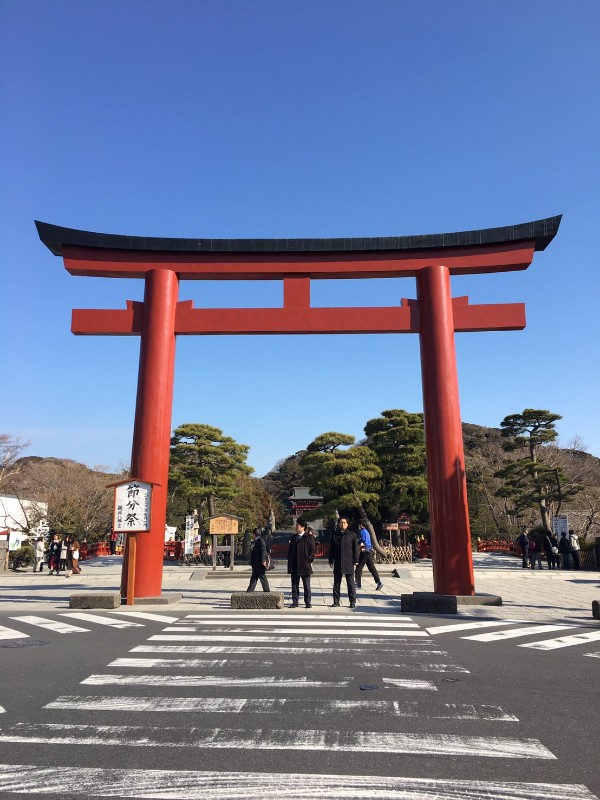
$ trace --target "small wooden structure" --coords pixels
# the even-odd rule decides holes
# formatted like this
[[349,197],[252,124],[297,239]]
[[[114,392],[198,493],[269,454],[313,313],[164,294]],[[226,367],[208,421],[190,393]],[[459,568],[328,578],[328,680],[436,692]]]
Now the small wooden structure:
[[[212,537],[213,542],[212,553],[212,570],[216,572],[217,564],[217,552],[224,552],[229,553],[229,568],[232,572],[234,568],[235,550],[235,537],[239,532],[239,524],[242,518],[228,514],[222,514],[209,517],[209,533]],[[226,545],[218,545],[219,537],[228,537],[230,542]]]

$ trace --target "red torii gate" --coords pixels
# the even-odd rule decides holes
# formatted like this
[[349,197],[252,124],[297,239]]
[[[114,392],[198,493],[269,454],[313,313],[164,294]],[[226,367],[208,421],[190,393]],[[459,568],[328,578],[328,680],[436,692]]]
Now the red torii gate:
[[[78,276],[145,279],[144,302],[127,301],[125,310],[74,309],[71,332],[80,335],[141,335],[140,361],[132,453],[131,475],[154,485],[150,533],[135,534],[137,554],[134,579],[134,597],[140,601],[161,595],[176,335],[215,334],[419,333],[420,341],[434,583],[434,592],[447,595],[474,595],[474,585],[454,336],[455,331],[512,330],[525,328],[524,304],[469,305],[467,297],[451,298],[450,276],[522,270],[529,266],[536,250],[544,250],[558,231],[561,215],[516,226],[421,236],[333,239],[216,240],[147,238],[87,232],[36,222],[41,241],[56,255],[62,256],[68,273]],[[417,300],[402,299],[400,306],[369,308],[311,308],[310,303],[310,280],[376,277],[417,277]],[[179,279],[202,280],[283,280],[283,308],[196,309],[191,301],[178,302]]]

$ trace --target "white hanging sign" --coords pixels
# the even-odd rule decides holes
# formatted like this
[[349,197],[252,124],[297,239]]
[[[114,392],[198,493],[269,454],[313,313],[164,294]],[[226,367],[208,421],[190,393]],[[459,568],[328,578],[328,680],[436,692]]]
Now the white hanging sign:
[[150,531],[150,520],[152,484],[132,479],[115,486],[115,502],[113,526],[113,531],[119,533],[146,532]]

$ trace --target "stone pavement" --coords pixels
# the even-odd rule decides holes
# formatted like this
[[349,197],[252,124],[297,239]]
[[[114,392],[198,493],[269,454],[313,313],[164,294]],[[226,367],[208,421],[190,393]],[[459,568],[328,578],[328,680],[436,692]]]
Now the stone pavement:
[[[595,625],[600,624],[592,618],[591,606],[593,600],[600,600],[600,571],[522,570],[520,559],[507,555],[474,553],[476,593],[499,594],[504,601],[501,607],[459,607],[458,617],[484,617],[494,619],[514,619],[538,622],[583,622]],[[61,610],[68,607],[70,594],[87,590],[119,590],[122,558],[109,556],[91,559],[81,563],[82,574],[70,578],[29,571],[0,573],[0,611],[13,612],[29,608],[38,611]],[[251,573],[247,566],[236,567],[233,574],[219,567],[218,576],[206,578],[207,568],[165,563],[163,577],[163,591],[183,593],[183,600],[170,608],[180,610],[222,610],[230,607],[230,594],[235,591],[245,591]],[[375,592],[374,581],[366,569],[363,574],[363,589],[358,592],[357,613],[400,613],[400,596],[404,593],[433,590],[433,576],[431,560],[395,566],[378,565],[384,585],[383,591]],[[312,579],[313,607],[311,611],[301,607],[293,614],[343,613],[347,603],[342,590],[342,609],[332,609],[332,578],[326,564],[320,563]],[[284,592],[287,605],[290,599],[290,579],[281,568],[268,574],[271,590]],[[397,568],[398,578],[391,573]]]

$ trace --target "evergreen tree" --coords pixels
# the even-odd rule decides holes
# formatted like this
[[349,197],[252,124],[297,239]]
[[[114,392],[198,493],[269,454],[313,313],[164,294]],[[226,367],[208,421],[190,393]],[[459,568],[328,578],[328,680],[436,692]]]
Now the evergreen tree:
[[380,495],[380,512],[382,517],[390,520],[397,519],[400,513],[407,513],[423,522],[428,520],[428,500],[425,453],[424,425],[422,413],[410,413],[403,410],[387,410],[382,412],[380,417],[368,421],[364,429],[367,437],[366,444],[375,452],[382,475]]
[[562,469],[543,462],[543,447],[556,439],[558,434],[554,426],[562,417],[547,410],[535,409],[526,409],[521,413],[507,416],[501,421],[502,435],[507,440],[503,446],[507,452],[522,450],[526,453],[523,457],[506,463],[505,467],[494,474],[504,482],[496,494],[510,502],[517,516],[528,508],[538,506],[543,527],[547,530],[551,529],[550,511],[552,506],[557,506],[580,491],[580,485],[572,485],[565,489]]
[[248,475],[253,471],[246,463],[249,448],[224,435],[220,429],[205,424],[189,423],[175,428],[171,442],[169,489],[171,494],[185,497],[187,514],[197,507],[200,517],[204,508],[209,516],[216,515],[218,506],[238,496],[240,492],[240,485],[238,479],[241,475]]
[[381,470],[377,464],[375,453],[369,447],[355,444],[355,438],[350,435],[333,432],[328,432],[319,436],[309,445],[301,463],[306,483],[314,493],[323,496],[324,501],[318,512],[333,517],[337,511],[343,515],[354,516],[358,513],[361,521],[369,530],[375,549],[385,556],[385,552],[380,546],[369,516],[378,514],[379,492],[381,481]]

